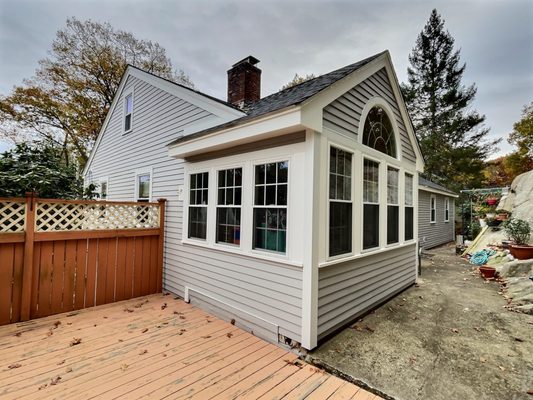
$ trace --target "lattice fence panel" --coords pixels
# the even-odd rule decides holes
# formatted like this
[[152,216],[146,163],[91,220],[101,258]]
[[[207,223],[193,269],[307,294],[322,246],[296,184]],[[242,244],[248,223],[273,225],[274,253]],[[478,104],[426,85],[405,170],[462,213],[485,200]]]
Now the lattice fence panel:
[[0,201],[0,233],[13,232],[23,232],[25,229],[25,210],[26,206],[24,202]]
[[36,211],[36,231],[40,232],[61,231],[116,229],[155,228],[159,228],[159,206],[157,205],[103,203],[89,203],[85,204],[71,203],[52,203],[44,202],[37,204]]

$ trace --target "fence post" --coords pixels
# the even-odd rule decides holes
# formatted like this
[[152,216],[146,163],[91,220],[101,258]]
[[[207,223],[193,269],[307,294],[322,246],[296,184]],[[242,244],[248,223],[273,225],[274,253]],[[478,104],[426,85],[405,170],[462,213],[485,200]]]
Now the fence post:
[[22,282],[21,313],[21,321],[26,321],[30,319],[31,300],[32,288],[33,261],[34,245],[35,210],[35,193],[29,191],[26,195],[26,218],[25,235],[24,260]]
[[158,254],[158,266],[157,271],[158,275],[157,288],[157,292],[162,292],[163,270],[164,251],[165,229],[165,213],[166,199],[158,199],[159,207],[159,215],[160,219],[159,224],[159,240],[158,245],[159,243]]

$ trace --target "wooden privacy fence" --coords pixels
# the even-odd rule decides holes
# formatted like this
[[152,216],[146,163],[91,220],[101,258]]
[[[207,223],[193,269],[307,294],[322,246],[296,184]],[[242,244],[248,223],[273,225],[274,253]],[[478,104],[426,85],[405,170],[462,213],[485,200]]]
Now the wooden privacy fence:
[[162,282],[165,200],[161,199],[156,203],[56,200],[35,198],[29,195],[25,198],[0,198],[0,325],[21,321],[161,292]]

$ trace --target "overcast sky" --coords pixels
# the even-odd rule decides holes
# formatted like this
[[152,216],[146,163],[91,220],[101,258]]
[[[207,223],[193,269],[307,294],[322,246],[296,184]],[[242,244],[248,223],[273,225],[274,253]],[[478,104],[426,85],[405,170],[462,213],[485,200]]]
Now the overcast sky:
[[[175,67],[182,69],[190,76],[197,89],[220,98],[226,99],[226,71],[235,62],[251,54],[261,60],[263,96],[276,91],[297,73],[320,75],[386,49],[390,50],[399,81],[405,81],[409,54],[432,9],[436,8],[446,21],[445,26],[456,40],[456,47],[461,49],[461,60],[467,64],[463,84],[477,84],[478,92],[473,108],[486,116],[486,125],[491,128],[491,136],[506,138],[514,122],[520,119],[522,107],[533,100],[533,0],[482,0],[440,1],[420,0],[396,1],[392,0],[268,1],[209,1],[191,0],[173,1],[147,0],[143,1],[105,0],[58,0],[54,1],[0,0],[0,94],[6,95],[25,78],[32,76],[39,60],[46,56],[57,30],[63,27],[68,16],[110,23],[115,28],[132,32],[137,38],[155,41],[165,48]],[[504,141],[498,154],[507,153],[513,149]]]

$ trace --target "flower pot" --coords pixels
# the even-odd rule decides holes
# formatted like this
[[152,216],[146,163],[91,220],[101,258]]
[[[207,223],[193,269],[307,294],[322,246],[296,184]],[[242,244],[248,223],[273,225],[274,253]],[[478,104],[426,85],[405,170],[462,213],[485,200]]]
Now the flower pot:
[[509,247],[511,243],[511,241],[507,240],[502,240],[501,244],[504,249],[509,249]]
[[509,248],[511,253],[515,258],[520,260],[533,259],[533,246],[529,245],[522,245],[510,244]]
[[486,202],[487,202],[487,204],[491,206],[496,204],[498,200],[499,199],[493,198],[488,198]]
[[494,278],[496,270],[494,267],[486,266],[481,266],[479,269],[482,276],[486,279],[490,279]]

